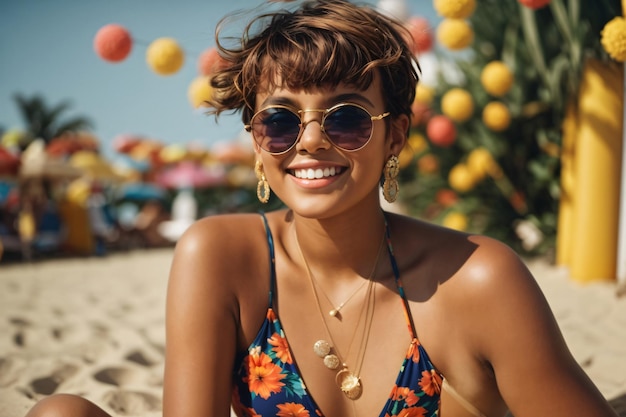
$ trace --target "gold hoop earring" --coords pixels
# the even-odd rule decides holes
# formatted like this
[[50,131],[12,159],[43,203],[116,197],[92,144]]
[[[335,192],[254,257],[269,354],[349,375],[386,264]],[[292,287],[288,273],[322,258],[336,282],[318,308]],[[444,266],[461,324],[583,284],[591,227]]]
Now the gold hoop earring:
[[263,169],[263,165],[261,161],[257,160],[255,164],[255,174],[258,180],[257,187],[257,196],[259,201],[264,204],[268,202],[270,197],[270,188],[264,173]]
[[397,156],[393,155],[390,156],[385,165],[384,170],[383,195],[386,201],[390,203],[396,201],[398,195],[399,189],[397,178],[399,174],[399,161]]

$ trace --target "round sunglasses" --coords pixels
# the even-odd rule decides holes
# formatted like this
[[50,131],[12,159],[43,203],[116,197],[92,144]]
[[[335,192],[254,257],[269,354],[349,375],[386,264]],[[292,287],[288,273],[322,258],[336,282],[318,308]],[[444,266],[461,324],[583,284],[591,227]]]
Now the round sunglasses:
[[245,130],[252,133],[253,138],[260,148],[267,152],[275,155],[285,153],[294,147],[300,138],[307,123],[302,120],[303,114],[311,112],[317,112],[322,113],[321,130],[333,145],[345,151],[356,151],[366,146],[372,136],[374,121],[381,120],[390,115],[389,111],[373,117],[363,106],[351,103],[340,103],[328,109],[305,109],[297,110],[291,107],[283,105],[273,105],[263,108],[252,116],[250,123],[244,126]]

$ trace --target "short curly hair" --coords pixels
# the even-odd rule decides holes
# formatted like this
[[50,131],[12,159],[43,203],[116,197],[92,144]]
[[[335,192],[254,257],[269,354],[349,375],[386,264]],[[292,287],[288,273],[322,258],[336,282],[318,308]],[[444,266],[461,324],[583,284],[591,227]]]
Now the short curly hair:
[[341,83],[352,85],[361,90],[367,89],[373,81],[376,70],[380,76],[382,90],[386,108],[394,116],[405,114],[411,118],[411,105],[414,99],[418,76],[419,65],[408,44],[411,37],[400,22],[380,13],[366,5],[360,6],[345,0],[309,0],[293,11],[283,9],[277,12],[261,14],[248,23],[236,47],[228,48],[220,39],[220,32],[223,28],[224,18],[216,29],[217,50],[225,63],[212,76],[210,81],[213,91],[208,113],[216,115],[228,110],[241,111],[243,122],[248,124],[254,112],[256,95],[260,88],[269,89],[280,87],[296,90],[309,90],[322,87],[335,87]]

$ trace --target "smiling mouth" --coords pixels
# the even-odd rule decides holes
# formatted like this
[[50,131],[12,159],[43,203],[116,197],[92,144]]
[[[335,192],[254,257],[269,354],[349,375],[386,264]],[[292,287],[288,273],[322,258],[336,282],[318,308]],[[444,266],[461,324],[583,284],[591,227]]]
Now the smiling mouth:
[[343,171],[343,167],[331,167],[329,168],[323,168],[311,169],[313,168],[306,169],[302,169],[290,170],[289,173],[297,178],[306,179],[319,179],[331,177],[341,174]]

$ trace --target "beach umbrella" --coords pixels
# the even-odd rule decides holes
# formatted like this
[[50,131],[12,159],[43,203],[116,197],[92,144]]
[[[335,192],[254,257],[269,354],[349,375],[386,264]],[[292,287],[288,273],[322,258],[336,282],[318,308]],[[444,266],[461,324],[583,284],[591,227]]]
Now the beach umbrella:
[[201,188],[222,185],[226,182],[226,173],[223,165],[216,165],[208,167],[189,161],[182,161],[175,166],[164,170],[156,176],[156,183],[167,188]]
[[110,164],[106,161],[97,153],[89,151],[76,151],[69,159],[69,164],[83,172],[84,175],[93,179],[108,181],[121,180],[120,176],[115,173]]
[[112,146],[115,151],[120,153],[127,154],[136,146],[144,140],[142,137],[130,134],[120,134],[114,138],[112,142]]
[[211,158],[223,164],[236,164],[253,165],[254,156],[254,152],[251,146],[235,142],[220,142],[213,145],[210,150]]
[[21,162],[19,157],[7,149],[0,145],[0,177],[6,176],[7,177],[12,177],[17,176]]
[[41,139],[36,139],[21,153],[21,165],[18,173],[21,178],[46,178],[50,179],[57,178],[77,178],[81,176],[82,172],[62,159],[48,155],[45,151],[45,142]]
[[128,201],[143,202],[153,200],[158,200],[163,201],[167,199],[168,193],[166,189],[158,185],[150,183],[140,182],[125,183],[117,187],[114,196],[115,200],[120,201]]

